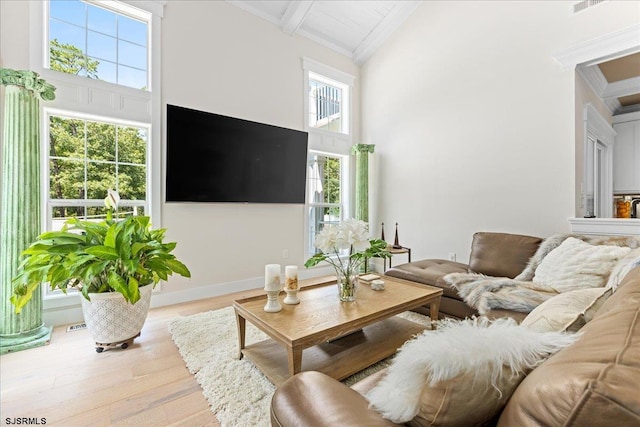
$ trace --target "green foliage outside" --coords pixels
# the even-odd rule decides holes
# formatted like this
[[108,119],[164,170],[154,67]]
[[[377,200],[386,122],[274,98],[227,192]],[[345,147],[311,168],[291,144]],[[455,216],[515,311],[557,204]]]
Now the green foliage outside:
[[[101,200],[110,188],[117,190],[123,200],[146,200],[146,157],[147,139],[146,130],[137,128],[85,120],[50,116],[50,176],[50,199],[61,199]],[[51,68],[55,70],[75,74],[86,74],[90,77],[97,78],[98,61],[88,59],[81,50],[72,45],[59,43],[53,39],[50,46]],[[76,206],[59,206],[54,208],[53,217],[58,218],[79,217],[100,215],[101,208]]]
[[91,78],[98,78],[97,71],[98,71],[99,61],[90,58],[79,48],[71,44],[60,43],[57,39],[50,40],[50,69],[76,75],[86,75]]

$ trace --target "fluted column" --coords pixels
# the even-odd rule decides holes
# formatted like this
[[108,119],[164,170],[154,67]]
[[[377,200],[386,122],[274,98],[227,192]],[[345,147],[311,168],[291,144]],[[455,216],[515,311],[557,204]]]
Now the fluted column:
[[375,145],[371,144],[357,144],[352,146],[352,152],[356,157],[356,172],[355,185],[356,189],[355,196],[355,218],[363,221],[368,222],[369,218],[369,204],[368,200],[369,184],[368,177],[369,179],[368,157],[369,153],[373,153]]
[[6,87],[5,93],[4,126],[2,148],[2,161],[0,205],[0,286],[2,309],[0,320],[0,353],[21,350],[47,344],[50,338],[51,329],[42,323],[42,294],[35,296],[17,316],[10,300],[13,290],[11,280],[16,274],[21,252],[31,244],[40,232],[40,149],[39,126],[39,99],[50,100],[54,98],[54,87],[42,80],[35,72],[0,69],[0,83]]

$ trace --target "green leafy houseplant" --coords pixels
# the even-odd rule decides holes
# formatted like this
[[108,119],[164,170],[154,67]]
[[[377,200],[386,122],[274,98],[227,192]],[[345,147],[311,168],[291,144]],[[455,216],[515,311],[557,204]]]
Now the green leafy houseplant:
[[90,293],[118,292],[133,305],[140,299],[140,286],[154,285],[175,273],[185,277],[191,277],[188,268],[171,253],[177,243],[164,243],[165,228],[152,230],[149,216],[128,216],[122,220],[113,219],[112,211],[117,210],[118,194],[110,190],[105,202],[108,208],[106,219],[101,223],[73,218],[67,220],[61,231],[44,232],[23,253],[17,276],[13,279],[14,291],[11,300],[18,314],[29,301],[39,285],[48,283],[52,290],[59,289],[66,293],[69,288],[77,288],[88,301]]

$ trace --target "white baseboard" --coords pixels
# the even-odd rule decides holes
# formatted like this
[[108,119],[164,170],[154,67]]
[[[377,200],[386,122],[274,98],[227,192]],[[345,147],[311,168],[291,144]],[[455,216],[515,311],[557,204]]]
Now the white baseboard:
[[[219,296],[233,293],[256,289],[264,287],[264,277],[259,277],[244,280],[208,285],[170,292],[161,291],[153,294],[151,301],[151,309],[155,308]],[[45,325],[52,326],[67,325],[84,321],[79,294],[72,294],[44,300],[43,321]],[[329,265],[307,270],[301,270],[299,274],[300,280],[327,275],[334,274],[334,270]]]

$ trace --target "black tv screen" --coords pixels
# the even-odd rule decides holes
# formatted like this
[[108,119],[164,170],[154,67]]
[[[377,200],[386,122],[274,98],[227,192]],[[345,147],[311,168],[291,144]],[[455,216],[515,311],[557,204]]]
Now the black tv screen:
[[308,133],[304,132],[191,109],[167,104],[167,133],[166,202],[231,202],[254,203],[282,203],[301,204],[305,202],[306,175]]

